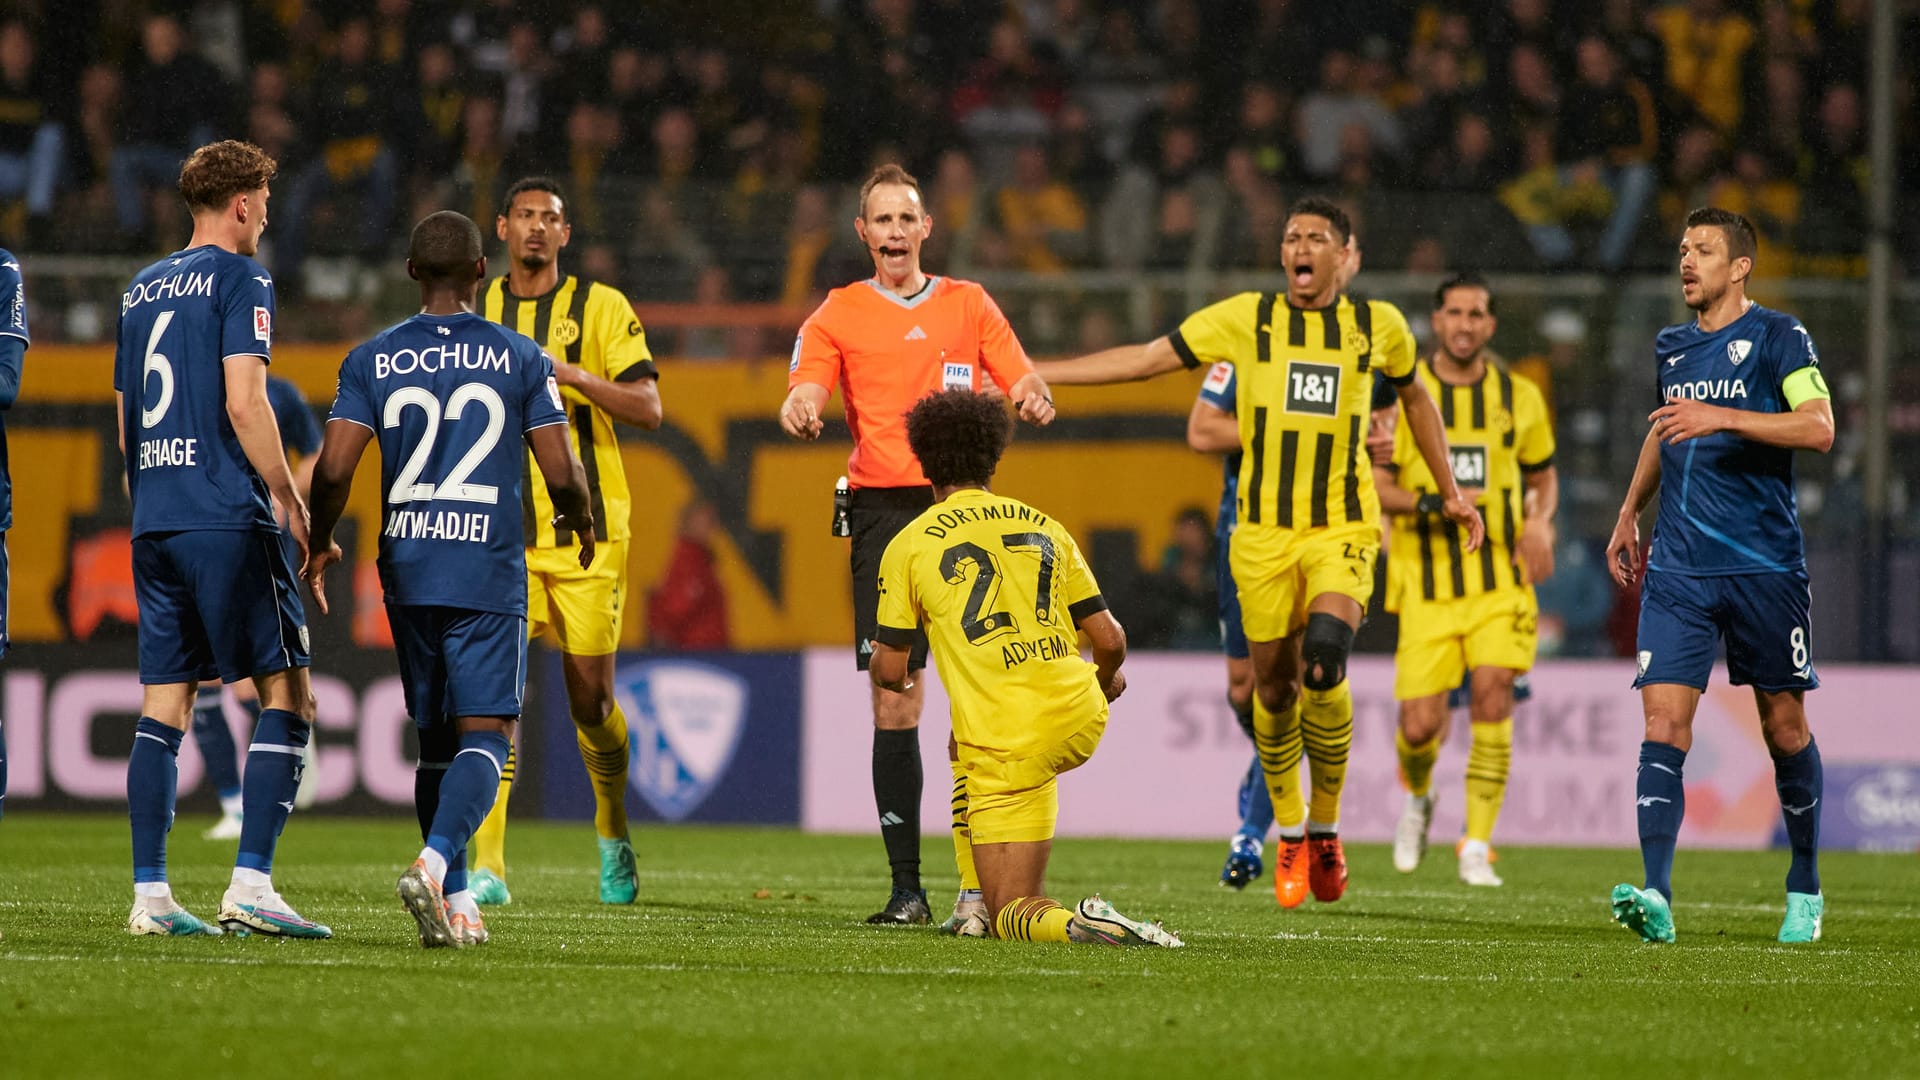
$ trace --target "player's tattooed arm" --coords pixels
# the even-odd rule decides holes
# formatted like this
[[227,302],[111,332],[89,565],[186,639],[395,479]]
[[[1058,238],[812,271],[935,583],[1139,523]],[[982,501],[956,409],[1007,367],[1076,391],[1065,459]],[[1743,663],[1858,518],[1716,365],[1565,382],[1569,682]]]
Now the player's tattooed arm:
[[373,433],[371,429],[349,420],[335,419],[328,422],[320,451],[311,458],[311,550],[301,571],[322,613],[329,612],[324,580],[326,570],[342,557],[342,552],[331,536],[346,507],[353,477]]
[[1067,360],[1035,362],[1035,369],[1050,385],[1104,385],[1149,379],[1187,366],[1167,335],[1148,343],[1122,346]]
[[1638,579],[1642,566],[1639,525],[1640,517],[1657,492],[1661,481],[1660,450],[1661,438],[1656,428],[1650,431],[1643,444],[1627,494],[1622,506],[1606,552],[1609,571],[1618,585],[1624,588],[1632,586]]
[[1121,670],[1126,654],[1126,638],[1124,629],[1110,611],[1103,608],[1077,621],[1078,628],[1087,634],[1093,655],[1099,685],[1107,701],[1111,702],[1121,696],[1126,687],[1125,677]]
[[595,547],[594,524],[590,501],[590,493],[583,465],[574,452],[569,433],[571,425],[551,424],[528,432],[526,438],[548,488],[549,495],[558,514],[555,524],[573,531],[580,544],[579,564],[584,570],[591,564]]

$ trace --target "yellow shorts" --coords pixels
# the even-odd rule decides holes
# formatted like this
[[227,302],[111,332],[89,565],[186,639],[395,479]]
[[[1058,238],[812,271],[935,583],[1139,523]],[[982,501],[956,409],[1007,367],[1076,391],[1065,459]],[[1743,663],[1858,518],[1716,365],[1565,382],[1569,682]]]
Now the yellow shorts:
[[1381,533],[1377,525],[1361,523],[1304,531],[1243,523],[1234,530],[1229,559],[1240,600],[1245,636],[1254,643],[1285,638],[1305,627],[1309,601],[1328,592],[1353,598],[1364,610],[1371,598]]
[[1034,755],[1009,761],[992,757],[966,744],[958,744],[959,759],[967,779],[969,829],[973,845],[1046,841],[1054,836],[1058,813],[1057,776],[1087,762],[1104,733],[1109,714],[1103,701],[1099,715],[1059,743]]
[[627,578],[626,541],[597,543],[592,565],[583,570],[578,564],[578,547],[528,548],[526,554],[528,573],[528,637],[537,639],[548,632],[564,653],[581,656],[608,656],[618,651],[623,617]]
[[1521,589],[1510,588],[1444,601],[1406,600],[1400,610],[1398,643],[1395,656],[1395,697],[1401,701],[1445,693],[1459,686],[1467,671],[1482,667],[1499,667],[1525,673],[1534,665],[1537,645],[1537,601],[1532,587]]

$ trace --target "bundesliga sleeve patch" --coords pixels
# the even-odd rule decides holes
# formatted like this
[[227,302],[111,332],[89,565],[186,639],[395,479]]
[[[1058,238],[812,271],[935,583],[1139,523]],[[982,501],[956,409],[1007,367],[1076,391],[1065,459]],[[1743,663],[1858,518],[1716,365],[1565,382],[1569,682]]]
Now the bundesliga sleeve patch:
[[565,411],[561,394],[555,377],[549,376],[546,380],[546,387],[552,404],[558,409]]
[[1216,362],[1210,369],[1203,383],[1203,389],[1217,394],[1223,393],[1233,378],[1234,368],[1230,362]]
[[272,315],[268,308],[257,305],[254,309],[254,335],[256,340],[270,344],[272,331]]

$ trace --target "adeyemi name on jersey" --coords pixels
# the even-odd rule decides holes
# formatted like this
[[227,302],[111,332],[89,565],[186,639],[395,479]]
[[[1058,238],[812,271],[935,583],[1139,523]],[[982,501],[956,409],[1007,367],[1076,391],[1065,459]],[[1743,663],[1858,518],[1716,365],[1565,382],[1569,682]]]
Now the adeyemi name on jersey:
[[1664,387],[1664,396],[1669,398],[1678,397],[1701,401],[1722,401],[1748,398],[1748,392],[1744,380],[1730,378],[1678,381]]
[[135,281],[123,295],[122,314],[140,305],[159,300],[196,296],[211,298],[214,294],[215,275],[211,272],[178,274],[143,283]]
[[449,342],[443,346],[401,349],[390,353],[376,353],[374,357],[375,378],[383,379],[396,375],[419,373],[431,374],[447,370],[489,370],[511,373],[511,354],[508,349],[474,345],[468,342]]
[[1004,667],[1010,669],[1036,658],[1047,661],[1079,656],[1076,643],[1059,634],[1035,640],[1015,640],[1002,645]]
[[389,539],[415,539],[486,543],[490,534],[491,516],[485,513],[464,513],[452,511],[435,511],[397,510],[390,514],[383,535]]

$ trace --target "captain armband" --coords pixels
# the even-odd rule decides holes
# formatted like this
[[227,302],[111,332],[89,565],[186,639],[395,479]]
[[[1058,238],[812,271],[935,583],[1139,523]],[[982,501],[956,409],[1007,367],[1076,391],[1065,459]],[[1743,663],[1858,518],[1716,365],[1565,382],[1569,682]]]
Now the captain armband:
[[1781,389],[1790,409],[1796,410],[1804,403],[1811,400],[1831,400],[1831,393],[1818,367],[1809,365],[1798,369],[1788,375],[1781,383]]

